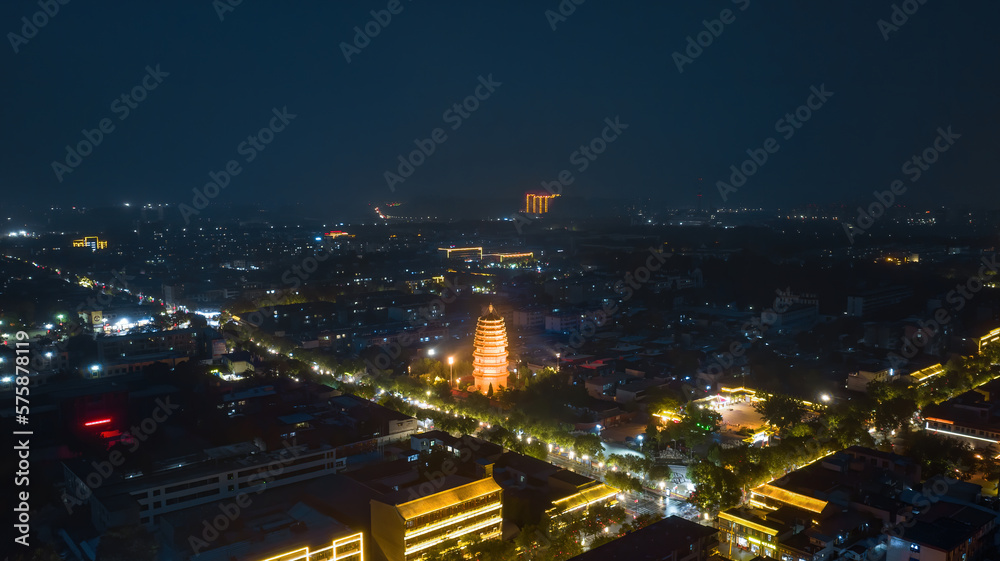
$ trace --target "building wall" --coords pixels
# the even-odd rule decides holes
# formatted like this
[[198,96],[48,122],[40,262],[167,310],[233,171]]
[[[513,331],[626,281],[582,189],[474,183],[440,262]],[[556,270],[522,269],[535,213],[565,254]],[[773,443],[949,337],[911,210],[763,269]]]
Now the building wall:
[[[181,476],[174,480],[153,482],[146,486],[141,484],[141,479],[136,483],[126,480],[122,485],[135,485],[135,489],[127,492],[138,504],[139,522],[153,527],[160,515],[190,507],[234,497],[242,493],[255,493],[263,489],[307,480],[336,472],[343,467],[343,462],[338,462],[334,450],[321,450],[276,460],[272,457],[262,459],[260,463],[217,473],[185,478]],[[113,519],[116,515],[115,508],[106,506],[103,499],[95,497],[91,500],[94,526],[101,531],[107,530],[106,519]],[[79,489],[86,485],[81,476],[67,469],[66,473],[70,489]]]

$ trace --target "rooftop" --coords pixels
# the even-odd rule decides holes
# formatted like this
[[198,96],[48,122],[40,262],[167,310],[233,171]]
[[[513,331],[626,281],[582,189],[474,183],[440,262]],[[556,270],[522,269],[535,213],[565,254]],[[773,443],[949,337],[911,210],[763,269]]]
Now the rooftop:
[[[395,506],[403,519],[407,520],[445,508],[452,505],[494,492],[502,492],[502,488],[490,477],[466,483],[464,478],[452,476],[445,479],[444,486],[449,487],[444,490],[421,496],[421,487],[415,487],[390,494],[374,500]],[[416,495],[417,499],[403,501]]]
[[676,551],[686,550],[693,544],[704,538],[708,538],[717,534],[718,530],[695,523],[676,516],[671,516],[573,558],[572,561],[602,561],[611,559],[635,561],[660,561]]

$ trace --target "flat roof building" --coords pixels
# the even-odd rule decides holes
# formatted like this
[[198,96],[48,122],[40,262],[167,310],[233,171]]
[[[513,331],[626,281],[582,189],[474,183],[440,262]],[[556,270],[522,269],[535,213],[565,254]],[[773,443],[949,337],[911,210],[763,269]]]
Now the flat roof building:
[[448,541],[468,539],[485,540],[500,539],[502,530],[502,489],[491,476],[470,482],[463,478],[452,476],[425,483],[371,500],[371,527],[374,541],[389,561],[413,561],[434,553],[437,547]]

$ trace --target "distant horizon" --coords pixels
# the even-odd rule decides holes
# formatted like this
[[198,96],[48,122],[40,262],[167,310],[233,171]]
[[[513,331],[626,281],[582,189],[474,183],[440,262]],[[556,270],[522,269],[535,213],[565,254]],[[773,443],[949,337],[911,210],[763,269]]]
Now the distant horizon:
[[[201,191],[219,189],[210,204],[252,200],[271,207],[293,200],[340,218],[363,216],[369,203],[391,200],[447,200],[468,194],[515,199],[525,192],[558,185],[565,197],[661,198],[678,207],[693,206],[700,190],[708,207],[795,208],[809,202],[868,201],[901,178],[909,188],[898,200],[901,204],[1000,206],[993,167],[999,114],[994,101],[1000,63],[1000,39],[989,26],[1000,18],[1000,4],[980,0],[960,5],[931,1],[894,25],[892,3],[856,3],[787,8],[740,0],[682,6],[634,2],[580,4],[567,16],[551,17],[553,5],[423,5],[405,2],[377,36],[359,39],[355,30],[370,24],[372,5],[308,2],[291,6],[243,5],[220,14],[210,4],[135,7],[129,12],[94,4],[68,5],[30,37],[8,40],[7,83],[24,85],[3,90],[4,106],[13,109],[1,145],[5,206],[65,200],[69,206],[154,201],[191,205]],[[0,19],[19,38],[22,19],[37,11],[37,2],[0,5]]]

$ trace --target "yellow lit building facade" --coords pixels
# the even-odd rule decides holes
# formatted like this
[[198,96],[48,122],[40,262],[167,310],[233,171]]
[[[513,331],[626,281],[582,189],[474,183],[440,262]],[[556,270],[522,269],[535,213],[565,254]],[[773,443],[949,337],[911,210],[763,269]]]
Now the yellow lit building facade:
[[1000,340],[1000,328],[996,328],[991,331],[979,339],[979,352],[981,353],[986,346],[996,343]]
[[937,364],[915,371],[909,374],[909,377],[913,380],[913,384],[917,386],[922,386],[928,383],[932,380],[946,371],[945,367],[941,364]]
[[364,561],[363,533],[357,533],[333,541],[331,545],[318,549],[312,550],[308,547],[304,547],[264,559],[260,561]]
[[545,512],[561,524],[593,506],[613,505],[617,503],[617,496],[619,490],[604,483],[594,481],[572,494],[553,501],[552,506]]
[[750,491],[749,506],[734,508],[720,513],[718,519],[721,542],[719,548],[720,552],[727,552],[730,559],[735,549],[776,559],[787,559],[796,557],[787,553],[788,546],[783,546],[782,540],[790,538],[794,532],[794,523],[787,519],[789,508],[794,509],[797,515],[810,520],[815,525],[828,506],[828,502],[768,484],[764,484]]
[[499,253],[483,254],[483,261],[502,264],[509,263],[513,263],[526,264],[534,261],[533,252],[514,252],[510,253]]
[[472,260],[481,261],[483,257],[483,247],[452,247],[450,248],[438,248],[438,252],[444,252],[445,259],[452,260],[470,261]]
[[397,503],[375,499],[371,503],[371,519],[372,535],[375,542],[389,561],[410,561],[430,558],[438,545],[450,540],[478,540],[500,539],[502,531],[502,489],[491,476],[473,482],[456,486],[405,502]]
[[100,240],[97,236],[90,236],[80,239],[72,240],[72,247],[77,248],[88,248],[95,250],[106,249],[109,242]]
[[727,549],[731,558],[734,547],[748,551],[755,555],[761,555],[772,558],[777,558],[776,553],[778,546],[778,536],[781,531],[780,525],[768,524],[766,520],[748,513],[741,509],[732,509],[720,513],[718,517],[718,527],[722,541],[719,547],[720,553]]
[[560,195],[556,194],[545,194],[525,193],[525,208],[524,212],[528,214],[546,214],[549,210],[549,201]]

